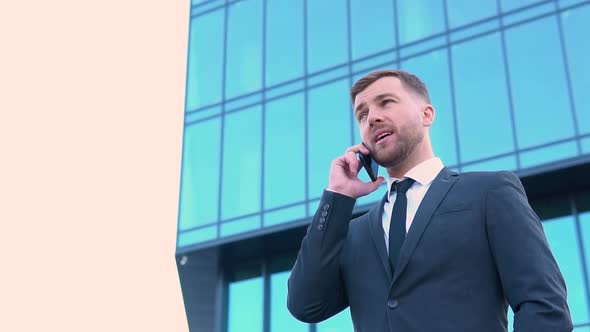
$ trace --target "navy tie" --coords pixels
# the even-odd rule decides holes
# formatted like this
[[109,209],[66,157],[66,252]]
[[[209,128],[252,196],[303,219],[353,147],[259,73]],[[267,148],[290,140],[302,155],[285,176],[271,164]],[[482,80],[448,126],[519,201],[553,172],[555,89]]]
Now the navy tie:
[[394,182],[392,185],[391,192],[396,191],[397,193],[396,199],[393,207],[390,221],[389,234],[389,259],[392,273],[394,273],[396,267],[400,252],[406,233],[406,222],[407,200],[406,193],[416,180],[408,178],[406,180],[399,182]]

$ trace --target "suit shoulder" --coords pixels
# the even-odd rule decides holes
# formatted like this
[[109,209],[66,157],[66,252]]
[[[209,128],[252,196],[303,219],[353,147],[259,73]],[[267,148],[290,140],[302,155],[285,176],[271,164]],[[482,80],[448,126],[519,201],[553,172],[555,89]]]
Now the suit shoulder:
[[514,173],[510,171],[476,171],[474,172],[470,172],[460,173],[461,180],[467,183],[479,186],[486,189],[490,189],[498,187],[506,184],[513,183],[520,183],[518,176]]

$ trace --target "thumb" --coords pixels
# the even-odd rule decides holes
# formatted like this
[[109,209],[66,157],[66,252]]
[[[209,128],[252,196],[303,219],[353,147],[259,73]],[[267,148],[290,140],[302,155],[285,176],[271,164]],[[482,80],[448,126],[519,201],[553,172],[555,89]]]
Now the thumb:
[[365,185],[366,193],[362,194],[364,195],[362,196],[367,195],[377,190],[381,184],[382,184],[385,179],[384,177],[380,176],[379,176],[376,181],[370,181],[365,183],[366,187]]

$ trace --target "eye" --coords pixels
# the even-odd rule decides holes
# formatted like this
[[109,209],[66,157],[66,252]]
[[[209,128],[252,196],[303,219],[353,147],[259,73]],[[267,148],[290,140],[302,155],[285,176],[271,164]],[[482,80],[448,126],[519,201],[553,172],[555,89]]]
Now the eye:
[[366,118],[367,114],[367,112],[361,112],[357,115],[357,119],[360,123],[361,122]]
[[382,105],[385,106],[390,103],[395,103],[395,100],[388,98],[389,99],[385,99],[382,101]]

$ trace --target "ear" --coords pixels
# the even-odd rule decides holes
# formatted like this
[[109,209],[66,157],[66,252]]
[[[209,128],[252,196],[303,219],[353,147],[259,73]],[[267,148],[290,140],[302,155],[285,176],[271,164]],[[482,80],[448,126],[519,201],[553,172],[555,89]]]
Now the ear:
[[422,110],[422,121],[423,125],[427,127],[431,127],[434,121],[435,117],[435,110],[433,106],[429,104],[425,104]]

